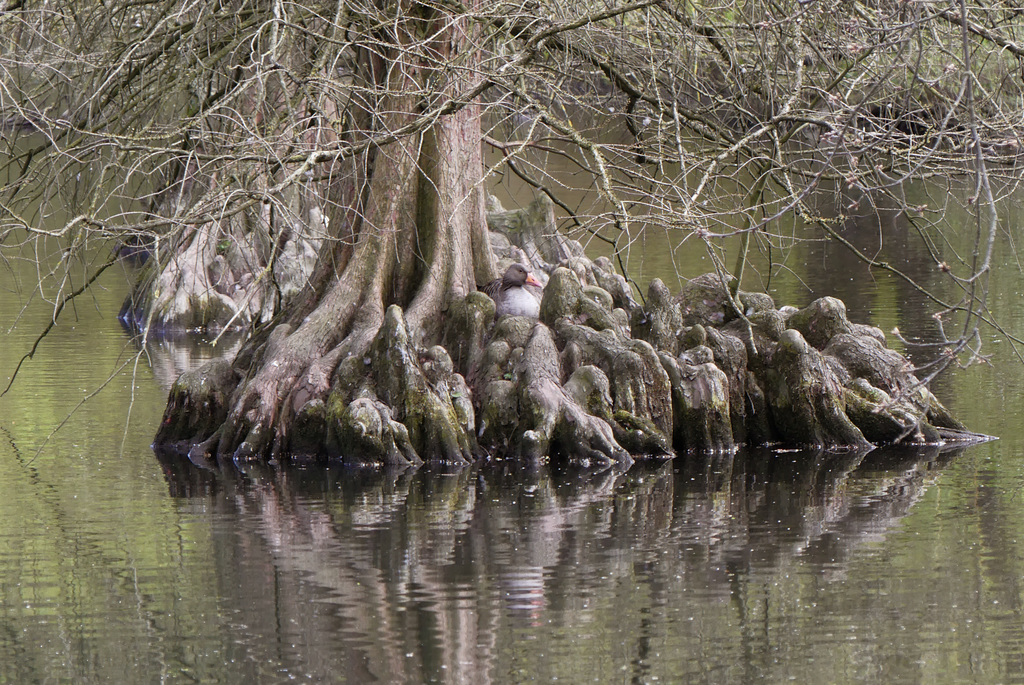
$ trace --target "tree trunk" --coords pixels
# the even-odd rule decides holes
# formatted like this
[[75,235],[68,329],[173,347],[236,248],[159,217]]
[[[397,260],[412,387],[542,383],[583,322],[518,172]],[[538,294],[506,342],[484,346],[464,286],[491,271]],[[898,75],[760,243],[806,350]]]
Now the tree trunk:
[[[371,347],[385,321],[385,309],[394,303],[401,307],[388,331],[393,337],[399,331],[410,339],[398,346],[413,356],[413,346],[439,338],[442,312],[476,288],[477,280],[489,280],[496,274],[486,232],[482,178],[480,114],[478,106],[470,104],[442,118],[424,132],[407,135],[367,153],[368,169],[363,187],[345,180],[329,223],[341,242],[325,246],[320,265],[335,265],[334,278],[309,311],[300,307],[302,317],[283,312],[264,335],[255,337],[234,362],[238,383],[230,397],[224,422],[213,435],[198,436],[204,449],[246,460],[294,451],[291,429],[298,424],[304,431],[298,442],[312,449],[324,448],[327,432],[323,415],[333,388],[341,398],[330,405],[347,407],[355,398],[375,395],[378,388],[363,387],[348,361],[372,357]],[[423,7],[403,8],[388,38],[392,43],[389,58],[366,53],[367,72],[379,75],[383,97],[367,112],[377,131],[396,131],[416,120],[419,93],[430,66],[407,48],[421,35],[431,35],[434,53],[444,61],[466,46],[465,17],[457,21]],[[429,434],[466,434],[453,411],[426,412],[419,431],[413,431],[414,450],[430,446]],[[442,397],[417,363],[406,368],[406,386]],[[404,405],[396,389],[391,398],[372,397],[373,404],[389,400],[401,406],[380,409],[403,419],[416,413]],[[462,446],[449,451],[463,458],[469,455],[467,439],[445,438]],[[448,92],[456,93],[467,85],[465,78],[452,78]],[[315,446],[308,440],[314,425],[325,436]],[[387,385],[384,378],[377,378],[377,386]],[[394,454],[410,454],[402,446]],[[428,15],[417,18],[411,9]]]

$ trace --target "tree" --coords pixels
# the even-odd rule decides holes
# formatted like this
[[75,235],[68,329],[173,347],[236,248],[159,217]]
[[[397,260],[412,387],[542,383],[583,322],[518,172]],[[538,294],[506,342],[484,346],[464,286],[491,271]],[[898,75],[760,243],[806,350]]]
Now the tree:
[[[958,304],[930,295],[940,311],[961,314],[961,332],[949,341],[947,362],[977,342],[1000,190],[989,175],[989,160],[1017,156],[1020,42],[1014,8],[961,3],[948,9],[898,2],[831,6],[821,2],[695,4],[648,0],[626,3],[506,3],[489,6],[440,2],[154,2],[103,5],[6,3],[4,113],[9,129],[25,135],[12,143],[5,200],[11,216],[5,239],[56,240],[70,259],[100,238],[153,253],[130,313],[146,336],[159,328],[253,326],[253,336],[234,362],[184,377],[173,392],[161,440],[187,438],[207,450],[243,458],[358,447],[375,459],[406,461],[429,453],[452,461],[470,458],[477,434],[501,442],[488,428],[503,421],[530,456],[561,450],[587,457],[628,460],[627,451],[660,451],[672,433],[672,367],[657,355],[682,343],[616,345],[592,331],[630,332],[611,309],[642,311],[637,320],[675,319],[657,285],[639,309],[606,265],[587,264],[557,276],[543,330],[502,328],[494,334],[525,359],[510,388],[495,378],[467,401],[487,353],[488,309],[474,288],[498,274],[485,223],[481,139],[501,157],[496,170],[518,175],[564,212],[566,225],[606,241],[620,268],[643,227],[656,225],[708,250],[728,291],[721,310],[750,326],[741,292],[753,249],[782,253],[805,236],[777,233],[775,219],[794,210],[822,236],[844,243],[833,222],[814,215],[807,200],[824,187],[855,202],[888,202],[920,214],[921,234],[931,241],[925,217],[901,198],[905,182],[927,174],[974,173],[977,255],[951,266],[936,252],[936,264],[964,287]],[[557,154],[577,165],[600,199],[589,215],[568,205],[542,161]],[[81,208],[58,236],[41,236],[28,208],[69,200]],[[615,296],[607,315],[589,309],[583,288],[601,285]],[[518,403],[526,419],[478,415],[485,403]],[[576,369],[599,366],[600,375],[571,375],[556,361],[567,345],[578,355]],[[888,389],[912,395],[919,385],[902,379]],[[861,254],[874,268],[894,270]]]

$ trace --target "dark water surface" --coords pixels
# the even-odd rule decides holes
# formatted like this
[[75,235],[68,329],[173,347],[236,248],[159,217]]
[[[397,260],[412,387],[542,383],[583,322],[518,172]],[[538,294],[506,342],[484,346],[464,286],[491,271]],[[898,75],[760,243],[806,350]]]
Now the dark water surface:
[[[861,455],[762,451],[641,465],[625,473],[521,472],[502,464],[453,472],[378,473],[337,469],[212,468],[154,454],[149,447],[175,374],[215,352],[208,347],[156,344],[135,364],[135,349],[114,318],[125,291],[123,274],[112,274],[49,335],[0,405],[0,682],[342,682],[548,683],[765,682],[1007,683],[1024,681],[1024,450],[1020,396],[1024,370],[1005,342],[987,346],[993,363],[960,370],[937,381],[934,390],[970,427],[1002,439],[964,450],[876,451]],[[870,277],[854,260],[812,244],[792,258],[805,285],[780,273],[772,286],[779,303],[805,304],[816,294],[835,293],[847,300],[853,318],[924,339],[935,337],[927,302],[903,283]],[[29,302],[33,273],[14,263],[2,272],[2,378],[6,378],[50,317],[53,305]],[[989,305],[1010,332],[1024,334],[1023,282],[1009,236],[1002,237]],[[928,283],[940,275],[912,253],[898,229],[880,250]],[[850,225],[851,235],[869,242],[878,230]],[[684,265],[690,276],[705,270],[697,253]]]

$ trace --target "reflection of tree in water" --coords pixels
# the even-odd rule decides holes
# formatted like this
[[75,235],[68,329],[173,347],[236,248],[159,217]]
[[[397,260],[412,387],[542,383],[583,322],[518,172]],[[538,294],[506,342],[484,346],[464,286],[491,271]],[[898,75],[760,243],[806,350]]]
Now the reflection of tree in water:
[[[495,682],[516,668],[544,679],[561,672],[557,661],[626,650],[636,679],[642,679],[665,654],[657,648],[670,634],[690,645],[687,656],[674,656],[677,676],[736,661],[736,651],[713,649],[709,640],[732,640],[768,660],[771,646],[756,626],[767,620],[767,597],[750,589],[797,562],[838,578],[855,550],[883,538],[927,488],[933,467],[946,460],[936,450],[890,453],[880,450],[871,453],[759,452],[701,458],[601,474],[549,471],[526,474],[497,466],[453,472],[385,473],[336,469],[209,470],[176,460],[163,461],[171,494],[211,508],[223,611],[233,612],[249,637],[240,663],[275,664],[329,680],[345,673],[351,681]],[[685,624],[678,617],[690,611],[701,620]]]
[[696,540],[716,565],[744,572],[781,566],[797,556],[815,567],[842,573],[845,560],[864,543],[878,541],[916,503],[930,481],[939,450],[892,451],[883,449],[866,453],[835,453],[804,451],[774,453],[766,451],[719,466],[707,461],[687,468],[689,481],[694,486],[681,498],[677,497],[673,527],[684,539]]
[[[192,333],[183,333],[173,334],[163,331],[160,335],[151,335],[145,345],[145,352],[154,376],[162,389],[168,391],[182,373],[199,368],[203,364],[214,359],[232,359],[243,344],[243,336],[238,333],[230,332],[212,340],[199,337]],[[134,330],[122,321],[123,326],[137,348],[141,347],[142,335],[136,335]]]
[[[917,288],[901,279],[871,270],[863,260],[844,246],[828,242],[807,242],[804,247],[801,275],[807,284],[814,284],[816,290],[807,297],[833,296],[845,301],[851,321],[870,323],[879,299],[890,299],[897,309],[898,325],[903,329],[936,339],[937,332],[931,329],[929,317],[921,315],[939,308]],[[887,205],[864,206],[858,211],[845,216],[836,230],[863,254],[889,264],[912,279],[922,288],[941,293],[943,274],[936,268],[935,259],[918,243],[919,237],[905,216],[904,209],[891,204]],[[820,201],[814,210],[829,220],[836,220],[840,213],[839,208],[826,202],[832,196],[823,193],[814,197]],[[842,202],[844,198],[838,195],[835,202]],[[874,287],[882,287],[878,293]]]

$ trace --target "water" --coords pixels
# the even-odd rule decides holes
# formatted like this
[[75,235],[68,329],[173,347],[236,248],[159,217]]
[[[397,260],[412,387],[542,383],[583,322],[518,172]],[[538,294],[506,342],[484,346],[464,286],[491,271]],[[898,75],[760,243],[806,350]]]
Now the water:
[[[968,426],[1002,439],[964,450],[878,451],[837,456],[803,452],[745,452],[735,456],[639,465],[625,473],[517,472],[510,463],[453,472],[384,473],[320,468],[214,470],[150,451],[170,383],[180,371],[218,352],[202,345],[153,345],[141,359],[114,317],[125,292],[124,274],[111,272],[47,337],[0,404],[0,682],[403,682],[492,683],[821,682],[980,683],[1024,681],[1024,441],[1019,397],[1024,371],[1006,343],[989,345],[993,365],[975,365],[944,377],[934,390]],[[853,318],[924,339],[936,337],[928,302],[896,280],[870,277],[861,266],[813,244],[799,255],[805,285],[780,273],[772,285],[778,301],[800,304],[829,291],[848,299]],[[17,263],[3,272],[1,367],[7,377],[53,311],[37,300],[18,317],[34,276]],[[1024,287],[1008,237],[1003,236],[990,305],[1010,332],[1024,332],[1019,296]],[[898,242],[881,248],[929,284],[938,279]],[[697,253],[685,265],[691,275],[703,270]]]

